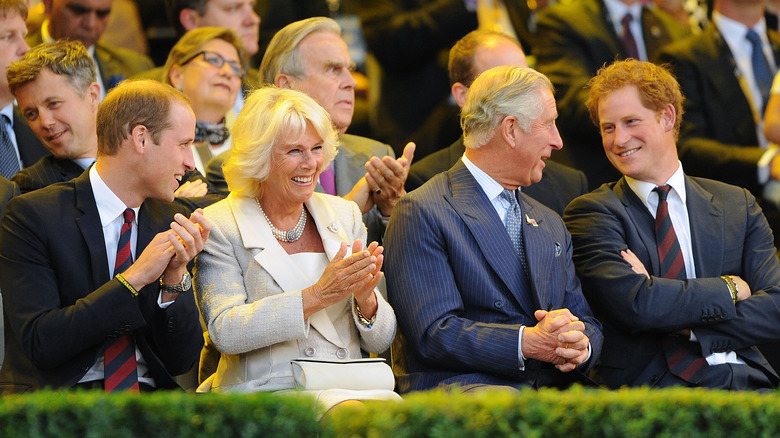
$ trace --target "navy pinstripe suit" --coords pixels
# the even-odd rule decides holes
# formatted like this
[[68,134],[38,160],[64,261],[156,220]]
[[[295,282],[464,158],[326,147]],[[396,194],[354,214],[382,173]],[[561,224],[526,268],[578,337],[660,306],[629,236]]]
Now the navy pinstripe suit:
[[535,219],[536,226],[524,222],[524,239],[531,279],[530,288],[521,281],[521,268],[506,229],[486,195],[460,159],[453,168],[435,177],[418,189],[406,195],[395,207],[385,236],[388,297],[396,312],[400,329],[407,341],[405,355],[408,374],[398,378],[400,392],[426,389],[439,385],[480,383],[502,385],[563,385],[578,375],[579,371],[565,374],[535,360],[525,360],[525,371],[519,371],[518,332],[521,325],[535,326],[534,310],[567,308],[584,322],[593,354],[585,367],[589,368],[598,358],[602,342],[601,325],[593,316],[582,294],[571,259],[571,240],[560,216],[522,193],[520,199],[523,216]]

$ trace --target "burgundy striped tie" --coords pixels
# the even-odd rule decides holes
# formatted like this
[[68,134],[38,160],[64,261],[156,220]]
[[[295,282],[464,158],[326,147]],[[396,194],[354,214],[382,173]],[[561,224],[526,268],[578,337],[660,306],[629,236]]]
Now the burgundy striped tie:
[[628,58],[639,60],[638,46],[632,32],[631,33],[630,25],[633,19],[632,14],[628,13],[621,19],[622,27],[622,37],[625,50]]
[[[104,376],[105,392],[128,390],[139,392],[134,338],[132,333],[127,333],[109,344],[104,353]],[[117,248],[117,254],[114,271],[115,274],[124,272],[133,263],[130,238],[135,212],[131,209],[127,208],[123,213],[124,219]]]
[[[687,279],[683,256],[671,219],[669,215],[667,197],[671,188],[669,184],[657,187],[653,190],[658,193],[659,199],[656,215],[656,239],[660,264],[660,273],[664,278],[677,279]],[[697,383],[707,374],[708,368],[705,360],[698,349],[698,345],[680,337],[667,337],[663,343],[668,365],[671,372],[686,381],[693,383]]]

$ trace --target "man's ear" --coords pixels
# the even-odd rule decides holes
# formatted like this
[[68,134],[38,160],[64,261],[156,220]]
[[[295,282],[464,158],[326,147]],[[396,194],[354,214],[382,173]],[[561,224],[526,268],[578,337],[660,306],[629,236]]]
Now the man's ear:
[[174,65],[169,72],[169,76],[168,78],[174,88],[181,90],[180,87],[183,81],[183,74],[181,70],[182,66]]
[[672,104],[668,104],[660,111],[660,120],[664,129],[668,132],[673,130],[676,122],[676,110]]
[[185,31],[189,31],[200,27],[201,15],[194,9],[185,8],[180,11],[179,16],[179,20],[181,24]]
[[87,87],[86,94],[89,100],[90,105],[94,113],[96,114],[101,100],[101,95],[100,86],[97,82],[93,82]]
[[279,88],[292,89],[292,78],[286,74],[279,74],[275,77],[274,82],[274,84]]
[[510,115],[505,117],[502,121],[500,125],[500,133],[503,139],[511,149],[518,145],[519,135],[521,131],[517,118],[514,116]]
[[459,82],[457,82],[451,86],[451,92],[458,106],[462,109],[465,104],[467,93],[469,88]]
[[130,135],[133,145],[134,150],[139,154],[143,155],[145,152],[145,141],[148,137],[148,132],[147,128],[143,125],[136,125],[131,131]]

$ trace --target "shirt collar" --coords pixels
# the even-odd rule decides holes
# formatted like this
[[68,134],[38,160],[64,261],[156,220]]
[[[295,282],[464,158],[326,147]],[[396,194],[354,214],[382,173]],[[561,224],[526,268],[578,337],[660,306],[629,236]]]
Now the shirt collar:
[[[625,176],[627,183],[632,190],[642,201],[647,206],[649,206],[648,199],[650,194],[657,185],[653,183],[642,181],[626,176]],[[686,203],[685,177],[682,165],[678,160],[678,168],[674,174],[667,180],[666,184],[669,184],[678,195],[684,204]]]
[[745,25],[737,21],[725,16],[714,10],[712,19],[717,28],[724,39],[730,47],[744,45],[747,32],[750,29],[754,30],[760,37],[763,43],[768,44],[766,33],[766,23],[763,17],[753,26],[749,28]]
[[4,115],[9,118],[8,119],[12,127],[13,125],[13,104],[10,104],[0,109],[0,115]]
[[616,29],[622,29],[622,19],[627,13],[631,13],[633,20],[641,19],[642,2],[638,2],[629,6],[619,0],[604,0],[604,4],[611,20]]
[[491,201],[495,199],[503,192],[504,188],[494,179],[478,167],[463,154],[462,161],[487,196]]
[[[92,166],[89,171],[89,176],[92,189],[102,226],[105,227],[121,216],[128,207],[115,195],[98,174],[96,166]],[[134,221],[137,225],[139,207],[133,208],[135,215]]]

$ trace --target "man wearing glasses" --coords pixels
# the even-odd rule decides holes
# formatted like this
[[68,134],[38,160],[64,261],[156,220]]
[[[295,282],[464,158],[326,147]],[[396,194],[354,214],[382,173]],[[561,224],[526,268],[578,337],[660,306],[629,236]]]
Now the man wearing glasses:
[[154,63],[146,56],[131,50],[98,42],[106,28],[111,10],[112,0],[44,0],[46,19],[39,30],[27,36],[27,41],[31,48],[44,42],[65,39],[81,41],[87,49],[95,64],[97,72],[97,81],[100,86],[101,98],[105,96],[106,91],[117,85],[121,80],[152,68]]

